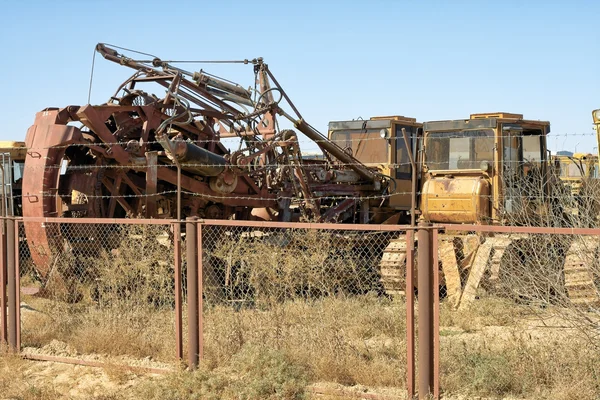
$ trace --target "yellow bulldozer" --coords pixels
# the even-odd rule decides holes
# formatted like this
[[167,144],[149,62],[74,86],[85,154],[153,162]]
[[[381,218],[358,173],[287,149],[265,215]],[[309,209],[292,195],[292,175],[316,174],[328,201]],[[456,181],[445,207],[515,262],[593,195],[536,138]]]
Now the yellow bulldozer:
[[574,196],[578,196],[582,191],[582,187],[587,179],[598,179],[598,156],[590,153],[574,153],[563,151],[551,156],[555,166],[559,171],[560,178]]
[[598,167],[598,156],[588,153],[573,153],[566,151],[561,151],[552,156],[554,166],[564,186],[565,193],[564,198],[565,209],[574,226],[597,226],[597,216],[600,211],[599,205],[596,199],[599,192]]
[[[458,120],[432,121],[421,124],[414,119],[403,117],[377,117],[366,120],[332,122],[329,126],[329,138],[362,162],[371,166],[379,165],[381,172],[393,178],[395,184],[387,202],[379,206],[396,212],[397,217],[383,222],[407,222],[411,215],[427,222],[454,224],[530,225],[539,226],[557,225],[564,221],[564,213],[557,194],[563,187],[554,169],[545,140],[550,130],[549,122],[524,119],[522,114],[500,113],[471,114],[468,119]],[[439,256],[445,289],[449,300],[456,306],[468,305],[474,298],[483,276],[492,287],[501,279],[504,270],[514,269],[515,260],[526,262],[526,249],[541,245],[530,243],[527,236],[460,234],[446,233],[440,237]],[[388,293],[397,294],[404,290],[406,244],[402,237],[391,242],[384,253],[381,263],[381,281]],[[564,269],[560,279],[573,302],[598,301],[597,291],[593,284],[581,287],[574,257],[575,248],[569,243],[563,243],[556,253],[562,254]],[[372,205],[371,214],[375,216],[382,211]],[[546,273],[538,268],[536,273]]]

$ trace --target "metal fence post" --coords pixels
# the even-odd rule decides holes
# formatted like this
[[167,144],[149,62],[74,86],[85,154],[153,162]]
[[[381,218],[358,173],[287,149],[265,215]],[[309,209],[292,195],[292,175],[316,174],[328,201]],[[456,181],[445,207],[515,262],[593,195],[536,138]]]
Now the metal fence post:
[[419,384],[418,393],[419,399],[427,399],[432,394],[433,384],[433,289],[432,265],[433,257],[431,242],[432,242],[431,224],[423,222],[418,225],[418,340],[418,366]]
[[440,291],[439,262],[438,253],[439,249],[438,244],[438,228],[433,228],[431,237],[432,241],[431,248],[432,246],[432,262],[433,296],[433,327],[432,332],[433,348],[433,375],[432,379],[433,391],[433,398],[436,400],[440,399],[439,374],[439,360],[440,350],[439,333]]
[[0,294],[0,344],[7,344],[7,295],[6,291],[7,281],[6,246],[6,230],[5,221],[3,218],[0,222]]
[[16,270],[15,263],[15,219],[6,219],[6,242],[7,260],[6,265],[7,269],[8,297],[8,343],[11,350],[16,351],[18,350],[17,345],[18,342],[17,331],[19,321],[17,317],[17,280],[15,274]]
[[407,353],[407,399],[412,400],[415,394],[415,347],[414,338],[415,334],[414,323],[414,281],[413,277],[414,265],[414,231],[409,229],[406,233],[407,248],[406,263],[406,286],[405,290],[406,298],[406,331]]
[[199,361],[199,351],[198,314],[198,258],[196,249],[197,245],[197,218],[187,218],[186,227],[186,248],[187,270],[187,298],[188,320],[188,358],[189,368],[193,369],[197,368]]
[[197,254],[198,258],[197,267],[197,277],[198,285],[197,289],[198,313],[198,352],[199,360],[202,361],[203,357],[203,224],[199,222],[197,225]]
[[16,347],[19,352],[21,348],[21,315],[20,298],[21,292],[20,275],[19,232],[19,220],[15,220],[14,223],[14,260],[15,279],[16,295],[16,318],[17,322],[15,327],[17,331],[16,338]]
[[183,356],[182,311],[182,273],[181,266],[182,262],[181,251],[181,222],[180,221],[173,223],[174,244],[174,274],[175,306],[175,323],[176,345],[176,356],[178,360],[182,360]]

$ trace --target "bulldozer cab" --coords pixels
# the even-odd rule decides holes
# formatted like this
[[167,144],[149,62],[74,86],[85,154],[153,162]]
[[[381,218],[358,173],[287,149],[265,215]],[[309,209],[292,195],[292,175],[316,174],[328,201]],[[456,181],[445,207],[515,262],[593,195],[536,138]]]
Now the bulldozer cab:
[[537,203],[546,201],[550,189],[547,151],[546,146],[546,136],[550,129],[548,122],[525,120],[521,114],[494,113],[490,114],[472,114],[468,120],[433,121],[424,123],[424,156],[422,160],[422,181],[421,210],[423,219],[433,222],[458,223],[501,223],[508,219],[513,222],[519,217],[523,217],[537,209]]
[[6,141],[0,141],[0,214],[3,216],[21,216],[21,191],[24,163],[27,150],[24,142]]
[[[368,120],[334,121],[329,123],[328,138],[368,167],[376,167],[381,173],[390,177],[394,182],[387,206],[395,210],[410,210],[412,190],[411,186],[412,168],[409,153],[416,154],[418,147],[418,139],[423,126],[414,119],[401,116],[384,116],[380,117],[374,117]],[[403,129],[406,134],[406,140],[404,139]]]

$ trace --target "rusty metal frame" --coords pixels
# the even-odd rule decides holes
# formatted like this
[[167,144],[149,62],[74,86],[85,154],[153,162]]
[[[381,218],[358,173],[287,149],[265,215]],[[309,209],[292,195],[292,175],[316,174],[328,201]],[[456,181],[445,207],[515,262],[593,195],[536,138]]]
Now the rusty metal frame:
[[431,248],[432,256],[432,261],[433,293],[433,376],[433,397],[435,400],[439,400],[440,396],[439,377],[440,342],[439,335],[440,300],[440,295],[438,249],[438,229],[434,229],[431,231],[432,239]]
[[432,231],[426,228],[431,225],[425,222],[421,222],[418,226],[417,234],[418,248],[418,293],[419,297],[418,312],[418,396],[419,400],[427,400],[432,393],[433,385],[433,339],[434,334],[433,327],[433,300],[434,292],[438,289],[433,287],[432,266],[433,262]]
[[[108,366],[106,362],[100,362],[83,360],[65,357],[50,356],[44,355],[23,353],[21,357],[31,360],[53,362],[101,368]],[[161,374],[173,373],[174,370],[161,369],[157,368],[134,366],[109,364],[110,366],[134,372]]]
[[14,252],[15,248],[15,239],[14,235],[15,229],[15,219],[6,219],[6,239],[7,259],[6,264],[7,268],[8,298],[8,343],[9,347],[12,351],[16,351],[20,348],[17,347],[17,327],[20,323],[17,312],[19,306],[17,293],[19,289],[16,285],[17,281],[14,273],[19,271],[15,266],[15,256]]
[[21,305],[20,296],[21,292],[20,287],[20,269],[19,246],[19,229],[20,221],[16,220],[14,226],[14,236],[15,240],[14,247],[14,268],[15,274],[16,296],[16,339],[16,348],[19,352],[21,348],[21,314],[20,303]]
[[191,369],[197,369],[199,362],[199,345],[198,296],[198,253],[196,248],[197,244],[197,219],[193,218],[187,218],[186,223],[186,255],[187,267],[186,271],[187,275],[187,300],[188,322],[188,367]]
[[409,225],[363,224],[318,223],[294,222],[260,221],[225,220],[215,220],[205,219],[200,222],[206,225],[221,226],[253,227],[260,228],[277,228],[300,229],[331,230],[373,231],[392,232],[415,230],[416,228]]
[[197,285],[197,296],[198,318],[198,352],[199,362],[202,362],[204,353],[203,322],[203,246],[203,228],[201,223],[196,224],[197,246]]
[[54,217],[25,217],[21,218],[18,218],[19,221],[28,222],[51,223],[60,224],[110,224],[133,225],[167,225],[177,223],[177,220],[173,219],[145,219],[137,218],[139,219],[127,218],[76,218]]

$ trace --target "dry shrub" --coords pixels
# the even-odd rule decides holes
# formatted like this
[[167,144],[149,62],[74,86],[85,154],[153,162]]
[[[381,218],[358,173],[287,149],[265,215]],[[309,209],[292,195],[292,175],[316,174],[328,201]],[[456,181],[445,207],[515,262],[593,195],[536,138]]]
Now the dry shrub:
[[205,347],[206,365],[211,368],[217,368],[230,362],[238,352],[248,346],[260,349],[276,349],[284,353],[293,362],[304,367],[314,381],[331,381],[346,384],[358,384],[382,386],[403,386],[403,376],[401,372],[405,367],[403,306],[372,296],[348,298],[331,297],[318,300],[288,302],[271,307],[268,311],[253,309],[243,309],[237,312],[228,307],[218,306],[209,308],[204,312],[205,330]]
[[150,399],[171,399],[175,400],[200,399],[291,399],[305,399],[305,389],[307,384],[306,371],[300,366],[293,364],[285,353],[272,349],[257,349],[248,345],[233,357],[230,364],[214,370],[202,369],[192,373],[181,373],[172,375],[152,384],[144,384],[134,390],[135,397]]
[[440,306],[440,325],[447,327],[458,327],[467,332],[472,332],[487,326],[515,326],[526,317],[535,318],[536,312],[529,306],[517,303],[511,299],[486,295],[478,299],[469,305],[469,307],[455,310],[449,302],[442,302]]
[[441,356],[442,380],[441,385],[447,393],[495,397],[514,396],[533,398],[569,399],[576,392],[579,399],[594,399],[600,395],[600,381],[598,381],[600,354],[582,341],[571,337],[567,341],[562,338],[533,340],[526,335],[516,334],[500,343],[495,338],[488,338],[481,344],[459,340],[449,340],[442,342]]
[[112,232],[111,239],[112,246],[104,247],[94,252],[89,248],[80,246],[77,251],[65,252],[55,265],[64,285],[55,287],[45,293],[50,299],[32,298],[25,299],[37,311],[24,314],[23,333],[23,346],[42,347],[55,339],[68,344],[81,353],[95,353],[141,357],[150,356],[159,360],[172,361],[175,346],[174,329],[174,278],[172,245],[164,226],[128,226],[121,227],[118,233]]
[[363,294],[372,291],[381,292],[378,273],[378,266],[382,250],[385,246],[381,236],[374,238],[370,238],[355,234],[313,230],[243,230],[238,228],[228,231],[222,228],[211,227],[203,233],[207,244],[205,251],[205,262],[209,265],[205,270],[205,283],[212,289],[209,293],[209,301],[233,300],[265,306],[288,299],[317,297],[344,294]]

